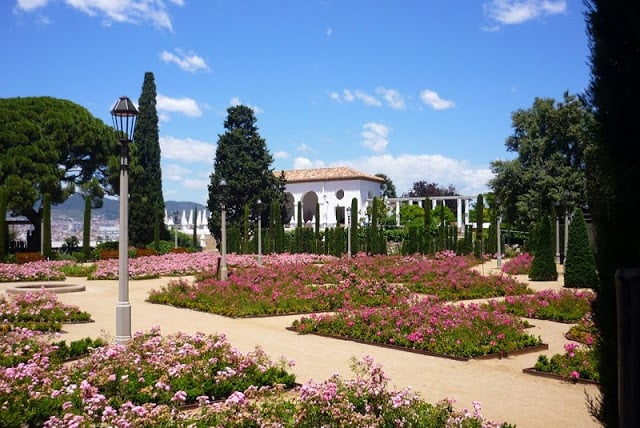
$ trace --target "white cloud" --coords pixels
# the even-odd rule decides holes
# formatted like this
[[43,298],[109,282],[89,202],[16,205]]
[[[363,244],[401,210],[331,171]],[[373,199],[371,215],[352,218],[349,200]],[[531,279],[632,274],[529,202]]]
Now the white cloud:
[[489,167],[471,167],[467,161],[448,158],[441,155],[432,155],[426,154],[418,155],[404,154],[396,156],[387,154],[365,157],[351,161],[332,162],[332,165],[345,165],[370,174],[383,173],[390,177],[394,184],[399,195],[410,191],[414,182],[421,181],[433,182],[443,186],[453,185],[461,195],[472,196],[489,191],[487,182],[494,177]]
[[442,110],[452,108],[455,106],[455,102],[449,100],[445,100],[441,98],[437,93],[431,90],[427,89],[420,92],[420,97],[422,101],[430,106],[436,110]]
[[315,152],[312,148],[305,143],[301,143],[296,149],[297,151],[302,152]]
[[179,66],[183,71],[194,72],[201,70],[210,71],[209,67],[206,63],[203,58],[193,53],[187,54],[176,48],[175,54],[168,51],[161,52],[160,57],[162,61],[169,63],[173,63]]
[[397,90],[391,89],[387,89],[383,87],[379,87],[376,89],[376,93],[382,96],[386,103],[392,108],[398,110],[403,110],[407,107],[403,97]]
[[311,160],[307,158],[301,157],[295,157],[294,162],[293,169],[298,169],[321,168],[325,166],[324,161],[320,160]]
[[289,158],[289,154],[285,151],[276,151],[273,155],[274,159],[285,159]]
[[539,16],[560,14],[565,12],[567,8],[566,0],[557,0],[553,1],[549,0],[493,0],[483,5],[484,13],[492,20],[500,24],[511,25],[519,24],[541,17]]
[[230,106],[233,106],[244,105],[252,109],[255,114],[260,114],[264,112],[264,110],[258,106],[251,105],[242,103],[239,97],[232,97],[229,102]]
[[156,102],[156,106],[159,111],[168,112],[178,112],[190,117],[198,117],[202,115],[202,113],[196,101],[190,98],[171,98],[157,93]]
[[328,37],[332,36],[333,31],[332,27],[328,27],[326,31],[326,36]]
[[175,164],[169,164],[162,167],[163,180],[176,181],[181,181],[185,175],[190,174],[192,170]]
[[162,158],[194,163],[206,163],[212,165],[215,157],[216,145],[206,142],[194,140],[189,138],[181,139],[169,136],[165,137],[159,137],[161,149]]
[[30,12],[36,9],[41,8],[46,6],[48,2],[48,0],[18,0],[17,3],[17,8],[21,10],[26,12]]
[[[101,16],[107,19],[107,26],[110,21],[125,23],[132,23],[137,24],[141,22],[151,22],[154,26],[171,31],[173,31],[172,23],[165,4],[165,0],[120,0],[116,1],[106,0],[63,0],[67,5],[84,13],[90,16]],[[174,5],[183,6],[183,0],[170,0]],[[20,0],[21,3],[33,4],[38,2],[38,0]]]
[[183,188],[184,187],[190,189],[203,190],[207,193],[208,185],[210,184],[210,180],[204,179],[199,179],[187,178],[182,181]]
[[375,152],[383,152],[386,148],[388,144],[388,137],[391,129],[382,124],[370,122],[363,125],[363,130],[361,134],[363,138],[361,145]]
[[329,94],[330,99],[336,102],[341,103],[345,102],[349,103],[353,102],[357,100],[360,101],[367,106],[373,106],[377,107],[382,106],[382,102],[374,96],[360,90],[353,91],[345,88],[341,94],[337,92],[333,92]]

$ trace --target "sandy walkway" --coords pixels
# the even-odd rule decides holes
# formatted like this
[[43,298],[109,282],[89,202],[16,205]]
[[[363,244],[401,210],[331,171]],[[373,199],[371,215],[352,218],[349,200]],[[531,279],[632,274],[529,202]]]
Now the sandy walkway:
[[[182,331],[187,332],[224,333],[233,346],[246,353],[259,344],[273,359],[284,356],[295,361],[297,365],[293,369],[300,383],[310,379],[323,380],[335,373],[350,377],[350,358],[369,355],[382,365],[395,388],[410,386],[428,401],[434,403],[445,398],[454,398],[458,408],[472,408],[471,402],[475,400],[482,404],[484,416],[494,420],[515,423],[519,427],[598,427],[587,411],[585,393],[596,397],[598,387],[570,383],[523,374],[521,369],[534,366],[538,353],[510,357],[505,359],[461,362],[309,335],[301,336],[284,329],[297,317],[291,316],[245,319],[234,319],[183,309],[151,304],[145,301],[150,289],[159,288],[168,282],[169,278],[150,280],[130,281],[130,301],[132,305],[132,330],[149,330],[152,325],[159,324],[163,333]],[[68,340],[106,335],[112,339],[115,333],[115,308],[117,296],[118,281],[89,281],[70,277],[66,283],[86,285],[86,291],[59,295],[60,301],[76,305],[90,313],[95,322],[89,324],[65,325],[62,338]],[[562,335],[569,329],[569,325],[536,320],[532,333],[540,336],[549,346],[548,355],[563,352],[563,346],[567,341]],[[530,284],[534,289],[561,288],[562,281]],[[479,269],[487,275],[495,266],[495,260]],[[0,293],[15,284],[2,283]]]

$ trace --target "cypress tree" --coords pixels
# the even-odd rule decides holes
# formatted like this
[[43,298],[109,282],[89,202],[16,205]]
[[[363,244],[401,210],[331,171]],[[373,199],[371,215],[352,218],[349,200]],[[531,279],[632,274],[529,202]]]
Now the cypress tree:
[[[149,220],[163,218],[165,205],[162,190],[162,181],[160,161],[161,157],[159,138],[158,118],[156,106],[157,93],[153,73],[145,72],[141,95],[139,99],[138,113],[131,151],[129,190],[129,238],[133,244],[142,246],[151,243],[154,239],[154,223]],[[167,231],[160,231],[164,235]]]
[[91,250],[90,235],[91,237],[91,219],[92,205],[92,201],[90,196],[85,196],[84,216],[83,221],[83,254],[86,260],[90,256]]
[[568,242],[567,255],[564,262],[564,287],[587,288],[595,288],[597,284],[597,277],[594,254],[589,241],[585,220],[581,209],[576,208],[573,214],[568,233]]
[[51,197],[49,193],[45,193],[43,199],[43,234],[42,251],[44,256],[48,258],[52,255],[51,228]]
[[[243,217],[243,227],[242,250],[241,252],[246,255],[249,251],[249,206],[245,205],[243,209],[244,212]],[[194,233],[194,247],[195,245],[195,231]]]
[[483,249],[483,228],[484,208],[484,204],[483,195],[479,194],[477,197],[476,208],[476,236],[474,248],[474,256],[477,258],[481,258]]
[[4,187],[0,187],[0,262],[5,260],[7,255],[8,245],[8,230],[6,221],[6,217],[8,201],[7,191]]
[[[302,220],[303,222],[302,213],[302,203],[303,202],[299,201],[297,207],[297,227],[300,228],[302,227]],[[316,215],[316,219],[318,220],[319,219],[319,215]],[[317,208],[316,211],[319,212],[319,208]]]
[[[194,205],[194,209],[193,234],[192,238],[193,242],[193,247],[197,249],[199,248],[199,245],[197,231],[198,221],[197,206]],[[158,237],[158,246],[159,244],[159,235]]]
[[378,254],[378,239],[377,235],[378,225],[378,198],[374,196],[372,204],[372,210],[371,223],[369,226],[369,237],[368,254]]
[[427,196],[424,201],[424,220],[423,233],[424,231],[423,240],[423,254],[433,254],[433,236],[431,230],[431,199]]
[[319,254],[323,252],[320,234],[320,206],[319,202],[316,202],[315,211],[315,224],[314,243],[314,247],[313,251]]
[[445,249],[446,242],[445,231],[445,212],[444,205],[443,203],[440,207],[440,227],[438,232],[438,236],[437,251],[441,251]]
[[557,272],[554,258],[553,241],[551,234],[551,226],[549,216],[544,216],[536,230],[536,245],[535,254],[530,268],[529,277],[530,281],[555,281],[557,278]]
[[351,236],[351,254],[353,255],[357,254],[359,250],[358,229],[358,198],[353,198],[351,202],[351,211],[350,228],[349,232]]

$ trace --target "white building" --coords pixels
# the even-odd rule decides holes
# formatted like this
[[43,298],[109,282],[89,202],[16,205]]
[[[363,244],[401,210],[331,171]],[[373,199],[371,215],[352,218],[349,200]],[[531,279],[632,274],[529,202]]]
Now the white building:
[[[316,203],[320,205],[320,227],[334,227],[338,224],[345,224],[347,220],[347,207],[351,208],[351,199],[356,198],[358,202],[358,213],[351,213],[357,215],[358,221],[366,216],[366,208],[367,200],[381,195],[381,185],[385,180],[347,167],[335,167],[331,168],[324,168],[293,170],[284,171],[286,180],[286,190],[290,213],[292,211],[291,227],[295,227],[298,223],[298,202],[302,202],[302,225],[315,225]],[[291,208],[290,201],[294,202]]]

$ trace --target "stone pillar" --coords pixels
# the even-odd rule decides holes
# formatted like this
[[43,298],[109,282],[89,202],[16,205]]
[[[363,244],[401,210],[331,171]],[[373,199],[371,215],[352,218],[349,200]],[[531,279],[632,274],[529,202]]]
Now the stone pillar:
[[465,215],[464,213],[465,221],[465,225],[468,225],[469,223],[469,199],[465,199]]
[[401,201],[397,200],[395,202],[395,208],[396,226],[399,227],[400,225],[400,202]]
[[462,209],[460,197],[456,199],[457,205],[456,203],[457,215],[457,226],[458,232],[461,232],[463,227],[462,222]]

